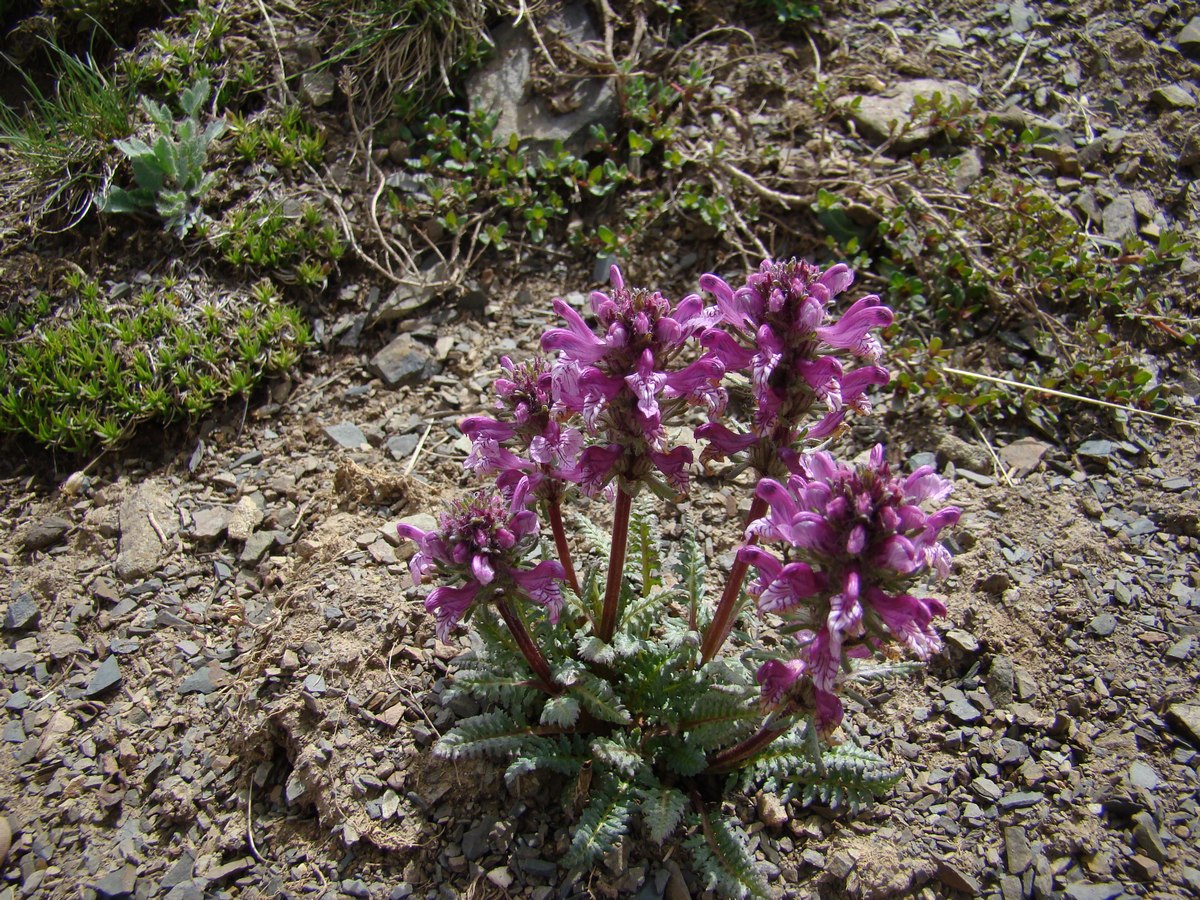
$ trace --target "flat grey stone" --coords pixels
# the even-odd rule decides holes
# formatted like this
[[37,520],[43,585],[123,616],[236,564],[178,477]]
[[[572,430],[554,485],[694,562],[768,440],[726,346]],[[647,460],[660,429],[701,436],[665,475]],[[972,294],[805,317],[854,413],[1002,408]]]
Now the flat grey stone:
[[1188,658],[1193,648],[1194,640],[1190,635],[1176,642],[1169,647],[1164,655],[1169,659],[1176,662],[1183,662]]
[[33,552],[47,549],[63,538],[72,526],[72,523],[63,517],[52,515],[43,519],[26,530],[21,539],[21,545],[24,552]]
[[1038,792],[1018,792],[1005,795],[998,800],[997,804],[1001,809],[1008,810],[1030,807],[1036,805],[1045,799],[1044,795]]
[[99,695],[119,684],[122,678],[116,656],[110,654],[100,665],[94,673],[85,691],[85,696],[94,697]]
[[[567,100],[568,113],[557,112],[531,90],[535,46],[526,28],[504,24],[493,31],[495,50],[489,62],[468,78],[468,95],[471,99],[471,111],[485,110],[499,114],[495,133],[502,139],[514,133],[525,139],[545,143],[560,141],[576,151],[585,143],[592,125],[601,124],[610,130],[616,123],[620,111],[610,79],[580,79],[572,86],[572,94]],[[599,41],[600,35],[585,4],[573,3],[548,13],[538,24],[539,28],[561,37],[568,48]]]
[[327,106],[334,98],[336,87],[336,77],[331,69],[311,69],[301,73],[301,98],[310,105],[316,108]]
[[371,372],[379,377],[387,387],[392,388],[421,383],[440,370],[440,366],[427,348],[420,344],[408,335],[399,335],[372,357],[368,367]]
[[967,700],[959,700],[950,704],[947,709],[950,716],[959,721],[965,723],[969,723],[977,721],[981,716],[981,712]]
[[1150,95],[1151,101],[1162,110],[1169,110],[1190,109],[1196,107],[1196,99],[1193,93],[1182,83],[1176,83],[1161,86],[1153,90]]
[[394,460],[401,461],[409,459],[416,448],[419,441],[419,436],[415,434],[406,434],[402,435],[394,435],[388,438],[386,442],[387,450]]
[[194,858],[190,852],[185,851],[158,884],[161,890],[167,890],[191,880],[194,866]]
[[117,900],[132,896],[136,886],[137,876],[137,868],[130,863],[121,868],[110,872],[98,880],[91,882],[90,887],[104,900]]
[[306,794],[306,787],[303,781],[297,772],[293,771],[290,775],[285,785],[285,799],[289,805],[293,804]]
[[179,687],[178,692],[182,695],[195,693],[207,695],[216,690],[227,682],[229,676],[215,663],[210,663],[199,668],[183,680]]
[[276,542],[281,536],[282,532],[272,531],[266,531],[253,533],[246,541],[240,559],[244,565],[255,565]]
[[1003,707],[1013,702],[1015,698],[1015,671],[1011,658],[1004,655],[996,655],[992,660],[987,676],[986,683],[988,695],[997,706]]
[[193,524],[192,533],[193,537],[199,540],[212,540],[220,538],[225,532],[230,518],[229,510],[223,507],[211,507],[204,509],[198,510],[193,513]]
[[484,856],[489,851],[489,835],[495,824],[495,818],[486,815],[481,821],[464,833],[461,843],[463,853],[469,861],[475,861]]
[[1137,234],[1138,220],[1133,202],[1128,196],[1119,196],[1110,202],[1103,210],[1101,224],[1103,234],[1107,238],[1118,241]]
[[1023,0],[1018,1],[1009,5],[1009,19],[1013,31],[1020,34],[1028,32],[1037,18],[1036,13],[1027,6]]
[[1133,817],[1134,824],[1133,835],[1135,843],[1153,859],[1160,864],[1165,864],[1168,858],[1168,854],[1153,817],[1148,813],[1142,812]]
[[1180,50],[1186,55],[1194,59],[1200,60],[1200,16],[1194,16],[1176,36],[1175,41]]
[[37,660],[37,655],[26,651],[6,650],[0,652],[0,667],[3,667],[5,671],[12,673],[20,671],[34,664]]
[[[403,283],[395,287],[374,313],[373,320],[374,324],[410,317],[420,312],[441,296],[449,286],[448,271],[444,265],[440,263],[431,268],[411,276]],[[406,186],[410,193],[421,189],[418,184]]]
[[937,878],[942,884],[952,889],[974,897],[979,895],[982,889],[979,880],[971,873],[967,871],[961,866],[944,859],[938,861]]
[[123,581],[130,582],[143,580],[160,566],[171,547],[164,546],[163,539],[170,543],[178,530],[178,518],[173,501],[165,491],[152,482],[142,482],[121,505],[119,517],[120,531],[116,572]]
[[1124,893],[1124,887],[1119,883],[1112,883],[1094,884],[1083,882],[1076,882],[1067,886],[1064,892],[1068,900],[1113,900]]
[[190,879],[171,888],[165,895],[164,900],[206,900],[206,895],[203,889]]
[[39,622],[41,613],[38,604],[32,595],[26,592],[19,595],[11,602],[5,615],[3,626],[4,630],[11,631],[20,631],[35,627]]
[[934,38],[938,45],[950,49],[961,49],[965,46],[961,36],[957,29],[951,27],[947,27],[938,31],[934,34]]
[[1114,632],[1117,625],[1117,620],[1113,615],[1106,613],[1102,613],[1093,618],[1089,624],[1088,629],[1092,634],[1098,637],[1108,637]]
[[309,693],[315,695],[322,695],[327,689],[327,685],[323,676],[318,673],[308,675],[303,683],[303,689]]
[[358,426],[349,422],[343,422],[336,425],[325,427],[325,432],[335,443],[344,448],[356,450],[368,445],[366,437]]
[[1160,780],[1158,775],[1153,768],[1143,762],[1137,761],[1130,766],[1129,773],[1129,777],[1130,783],[1137,787],[1143,788],[1149,790],[1154,790],[1158,787]]
[[1009,873],[1016,875],[1023,874],[1033,863],[1033,852],[1025,828],[1019,825],[1005,827],[1004,832],[1006,859]]
[[[932,98],[935,93],[946,99],[953,97],[963,102],[972,98],[971,89],[963,82],[935,79],[917,79],[897,83],[884,95],[861,95],[856,106],[848,104],[843,107],[844,113],[855,125],[859,133],[873,143],[883,143],[892,135],[893,122],[898,135],[905,124],[912,124],[911,110],[916,97]],[[910,127],[893,145],[899,153],[909,152],[928,142],[932,136],[932,130],[924,125]]]

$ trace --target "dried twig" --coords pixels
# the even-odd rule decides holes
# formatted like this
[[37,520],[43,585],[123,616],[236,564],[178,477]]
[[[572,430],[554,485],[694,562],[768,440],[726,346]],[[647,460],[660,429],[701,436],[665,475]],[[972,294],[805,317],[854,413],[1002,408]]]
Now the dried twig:
[[986,375],[946,366],[941,370],[949,373],[1017,388],[1023,390],[1077,401],[1083,403],[1121,410],[1131,414],[1145,416],[1188,426],[1194,429],[1200,429],[1200,423],[1186,419],[1124,405],[1076,394],[1024,383],[995,376]]
[[1001,95],[1005,94],[1009,87],[1014,83],[1018,76],[1025,60],[1032,42],[1027,40],[1019,56],[1013,69],[1008,78],[1000,88],[998,92]]

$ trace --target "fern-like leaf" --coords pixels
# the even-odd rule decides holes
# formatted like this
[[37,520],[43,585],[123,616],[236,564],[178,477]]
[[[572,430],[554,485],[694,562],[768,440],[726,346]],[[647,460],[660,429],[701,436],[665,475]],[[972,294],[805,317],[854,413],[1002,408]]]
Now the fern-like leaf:
[[782,793],[785,800],[798,796],[805,805],[819,803],[832,807],[847,807],[854,813],[893,787],[901,776],[885,759],[870,751],[848,744],[832,748],[822,753],[820,765],[814,760],[807,741],[800,735],[790,735],[767,747],[750,768],[743,783],[760,783],[768,789]]
[[543,724],[566,728],[573,726],[578,719],[580,711],[580,704],[578,698],[568,695],[562,695],[548,699],[543,708],[540,719]]
[[660,785],[652,789],[645,789],[640,792],[642,801],[641,814],[652,840],[661,845],[676,830],[687,808],[688,801],[684,794],[675,788]]
[[611,550],[611,539],[609,534],[603,529],[598,526],[589,518],[579,513],[574,513],[571,517],[575,531],[582,539],[592,553],[603,558],[607,558]]
[[578,648],[580,657],[586,661],[598,663],[604,665],[610,665],[616,660],[616,653],[612,645],[603,641],[599,637],[589,636],[580,641]]
[[632,557],[637,560],[640,566],[641,596],[648,597],[655,587],[661,585],[661,561],[657,539],[658,521],[653,512],[652,502],[649,494],[645,494],[633,505],[630,516],[629,531]]
[[711,816],[706,813],[693,818],[700,829],[684,843],[694,859],[697,874],[702,878],[706,889],[715,890],[726,896],[741,899],[746,897],[769,898],[769,890],[749,851],[746,835],[737,824],[719,815]]
[[577,697],[587,711],[598,718],[619,724],[629,724],[632,720],[630,713],[621,703],[610,684],[580,666],[563,666],[558,673],[563,684],[567,686],[571,694]]
[[594,758],[627,776],[632,777],[641,769],[645,767],[645,762],[640,753],[628,746],[618,739],[600,737],[594,739],[591,745]]
[[745,735],[760,718],[761,713],[757,706],[742,693],[729,693],[722,691],[711,690],[698,698],[689,712],[679,724],[695,742],[711,747],[726,745]]
[[634,798],[628,785],[623,782],[613,780],[594,788],[574,832],[570,848],[563,858],[562,864],[569,869],[581,869],[588,866],[611,849],[620,837],[626,834],[634,805]]
[[434,748],[435,755],[454,760],[488,754],[500,756],[507,756],[520,751],[536,751],[544,748],[548,742],[543,738],[529,733],[529,726],[518,721],[504,711],[495,711],[464,719],[439,739]]
[[681,538],[679,542],[679,554],[673,570],[679,582],[678,589],[682,591],[689,606],[693,611],[692,620],[696,621],[697,625],[706,624],[711,618],[712,612],[706,600],[705,581],[706,569],[704,555],[695,539],[695,530],[689,520],[685,518]]
[[536,770],[546,770],[565,775],[578,775],[588,758],[585,746],[578,739],[562,736],[556,741],[547,741],[540,752],[517,755],[509,765],[504,776],[507,784],[512,785],[518,777]]
[[679,738],[668,738],[662,742],[663,751],[655,756],[665,760],[669,770],[681,776],[687,777],[696,775],[704,771],[708,766],[707,755],[703,747]]

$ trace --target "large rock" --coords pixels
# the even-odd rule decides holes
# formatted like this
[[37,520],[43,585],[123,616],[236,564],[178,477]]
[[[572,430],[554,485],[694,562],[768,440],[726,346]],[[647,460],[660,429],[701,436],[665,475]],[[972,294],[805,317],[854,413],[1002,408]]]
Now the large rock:
[[1182,52],[1193,59],[1200,60],[1200,16],[1194,16],[1175,38],[1176,42]]
[[[911,111],[915,100],[919,97],[930,99],[937,93],[944,100],[955,98],[964,102],[973,98],[971,87],[959,81],[932,79],[916,79],[897,83],[883,95],[863,95],[855,99],[859,102],[846,104],[843,109],[847,117],[853,122],[861,135],[876,144],[886,141],[893,133],[893,122],[898,136],[893,146],[899,153],[909,152],[929,142],[933,131],[926,125],[913,125]],[[906,124],[912,126],[901,134]]]
[[[472,112],[481,109],[499,113],[496,134],[502,138],[514,133],[524,139],[547,143],[560,140],[578,150],[585,144],[591,125],[598,123],[610,128],[616,124],[618,113],[617,99],[609,81],[603,78],[572,80],[568,96],[554,96],[554,109],[545,97],[533,95],[530,89],[531,65],[535,51],[534,43],[526,28],[505,24],[495,31],[494,38],[496,51],[491,61],[467,81]],[[584,44],[599,41],[599,35],[584,4],[574,3],[549,15],[539,25],[548,41],[556,35],[578,52],[588,54]]]
[[120,510],[120,533],[116,570],[119,577],[128,582],[145,578],[161,565],[170,547],[164,544],[164,540],[169,544],[178,531],[178,516],[172,499],[154,482],[143,482],[122,504]]
[[419,383],[437,372],[440,368],[437,362],[425,347],[407,335],[400,335],[377,353],[370,361],[369,368],[375,374],[390,388]]

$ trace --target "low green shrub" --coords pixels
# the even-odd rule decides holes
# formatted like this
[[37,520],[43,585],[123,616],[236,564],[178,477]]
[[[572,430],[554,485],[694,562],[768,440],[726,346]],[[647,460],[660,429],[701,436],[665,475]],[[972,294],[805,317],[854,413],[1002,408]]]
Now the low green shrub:
[[212,237],[215,248],[230,265],[249,272],[269,273],[284,280],[311,287],[323,284],[332,267],[344,255],[345,247],[336,228],[326,222],[318,205],[304,203],[291,208],[280,202],[271,200],[248,205],[229,213],[213,231]]
[[168,278],[139,289],[107,289],[78,273],[69,275],[64,296],[36,293],[0,315],[0,431],[28,434],[39,443],[76,453],[123,442],[138,424],[149,419],[168,421],[200,414],[228,397],[249,392],[264,376],[292,368],[310,337],[299,312],[283,303],[274,287],[264,281],[247,291],[220,294],[220,300],[200,298],[187,283]]
[[[1048,430],[1056,424],[1063,401],[1035,392],[982,381],[967,386],[941,372],[956,351],[975,345],[986,334],[998,335],[1001,345],[991,362],[1001,375],[1022,383],[1154,411],[1170,406],[1153,371],[1140,361],[1136,346],[1193,345],[1196,339],[1162,286],[1189,246],[1179,233],[1166,231],[1153,242],[1133,236],[1118,244],[1093,235],[1032,179],[1004,174],[985,174],[962,188],[954,184],[959,159],[923,149],[911,158],[911,176],[892,192],[871,195],[867,210],[836,192],[822,189],[813,208],[835,252],[851,257],[855,266],[875,269],[883,278],[885,299],[939,336],[908,339],[897,348],[893,387],[900,395],[930,395],[954,417],[969,413],[997,419],[1021,417]],[[1005,159],[1018,168],[1041,165],[1037,150],[1044,141],[1034,129],[1018,133],[966,102],[934,96],[914,103],[914,120],[956,144],[972,146],[987,159]],[[878,224],[873,228],[861,222],[872,215]]]

